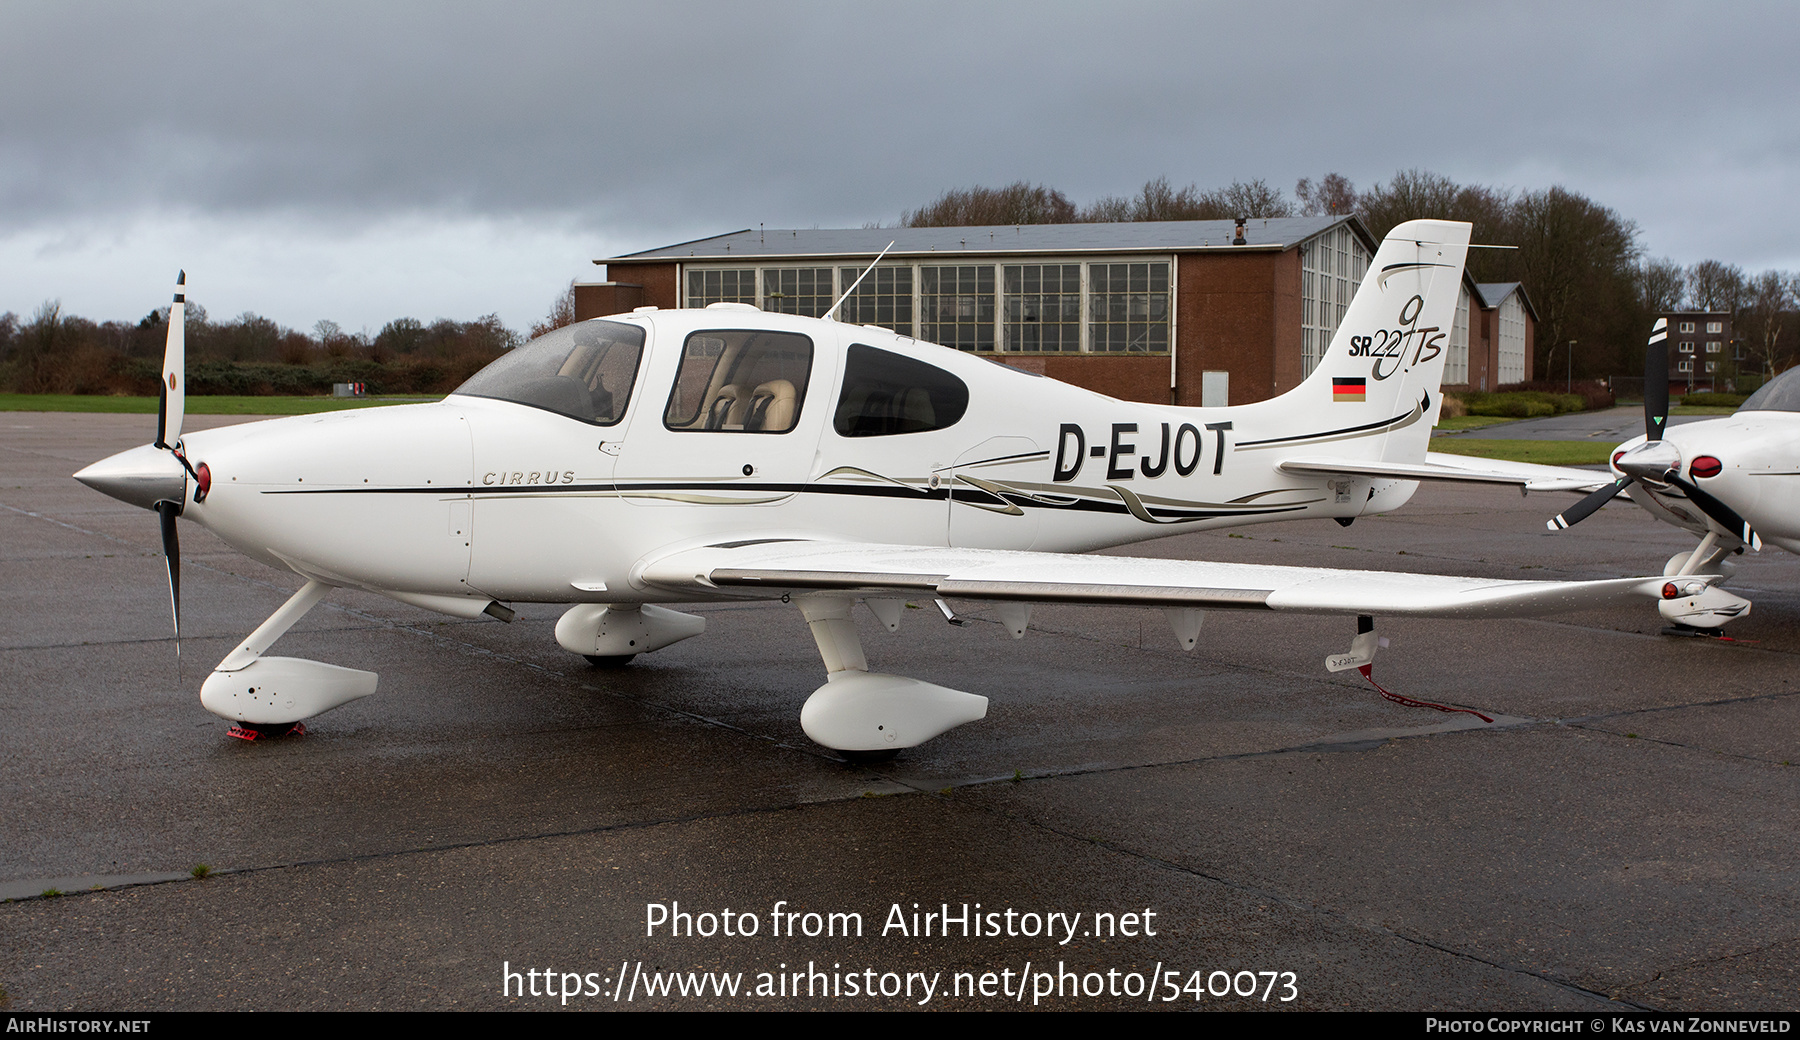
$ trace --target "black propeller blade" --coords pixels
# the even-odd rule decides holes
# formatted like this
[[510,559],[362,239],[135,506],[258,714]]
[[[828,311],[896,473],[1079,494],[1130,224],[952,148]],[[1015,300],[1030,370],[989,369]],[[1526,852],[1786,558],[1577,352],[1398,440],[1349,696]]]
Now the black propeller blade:
[[162,542],[168,568],[171,607],[177,657],[179,661],[180,649],[180,558],[177,518],[182,508],[180,503],[164,500],[156,503],[155,508],[159,516]]
[[1666,430],[1669,407],[1668,376],[1667,319],[1657,319],[1646,348],[1644,384],[1644,404],[1647,441],[1657,441],[1662,439]]
[[1711,519],[1754,551],[1761,551],[1761,542],[1759,537],[1747,522],[1734,510],[1690,481],[1685,480],[1674,470],[1664,476],[1667,482],[1683,491],[1692,502]]
[[1634,479],[1629,476],[1619,478],[1613,483],[1590,494],[1546,523],[1547,530],[1555,531],[1565,529],[1580,521],[1595,512],[1628,486]]

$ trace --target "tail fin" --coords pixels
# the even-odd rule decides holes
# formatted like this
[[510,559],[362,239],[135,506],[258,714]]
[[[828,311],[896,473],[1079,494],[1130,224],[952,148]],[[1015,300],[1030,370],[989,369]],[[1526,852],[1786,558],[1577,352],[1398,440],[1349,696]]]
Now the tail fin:
[[1308,413],[1329,415],[1335,428],[1371,431],[1373,435],[1344,438],[1332,447],[1337,455],[1393,462],[1422,463],[1440,408],[1440,385],[1457,308],[1471,225],[1462,222],[1415,220],[1398,225],[1387,234],[1320,363],[1304,382],[1281,398],[1301,405]]

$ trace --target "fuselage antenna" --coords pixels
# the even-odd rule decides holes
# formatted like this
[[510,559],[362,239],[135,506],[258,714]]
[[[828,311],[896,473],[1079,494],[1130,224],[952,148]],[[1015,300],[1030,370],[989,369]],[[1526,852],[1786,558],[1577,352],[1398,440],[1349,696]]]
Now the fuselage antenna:
[[842,304],[853,292],[886,254],[895,244],[896,240],[890,242],[856,280],[822,316],[825,320],[836,320],[835,313]]

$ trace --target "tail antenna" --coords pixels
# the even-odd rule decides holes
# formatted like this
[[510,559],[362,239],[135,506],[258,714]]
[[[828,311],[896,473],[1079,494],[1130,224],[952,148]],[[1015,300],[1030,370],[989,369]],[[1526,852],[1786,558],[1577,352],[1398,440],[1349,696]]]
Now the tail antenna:
[[827,320],[840,320],[835,318],[835,313],[847,298],[854,292],[861,282],[875,267],[886,254],[896,244],[896,240],[890,242],[856,280],[821,317]]

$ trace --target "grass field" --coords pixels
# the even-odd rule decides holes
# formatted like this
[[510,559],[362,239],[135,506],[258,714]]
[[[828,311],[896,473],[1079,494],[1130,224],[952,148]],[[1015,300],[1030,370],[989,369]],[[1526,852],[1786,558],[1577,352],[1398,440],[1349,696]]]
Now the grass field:
[[1435,429],[1453,432],[1518,421],[1513,418],[1485,416],[1461,416],[1459,417],[1441,417]]
[[[438,401],[442,397],[430,396],[356,399],[323,397],[239,396],[194,396],[186,398],[185,410],[188,415],[293,415],[345,409]],[[35,394],[0,394],[0,411],[19,411],[154,414],[158,411],[158,399],[153,397]]]
[[1476,457],[1562,466],[1600,464],[1607,462],[1616,445],[1589,441],[1540,441],[1496,439],[1441,438],[1432,440],[1430,446],[1433,451]]

